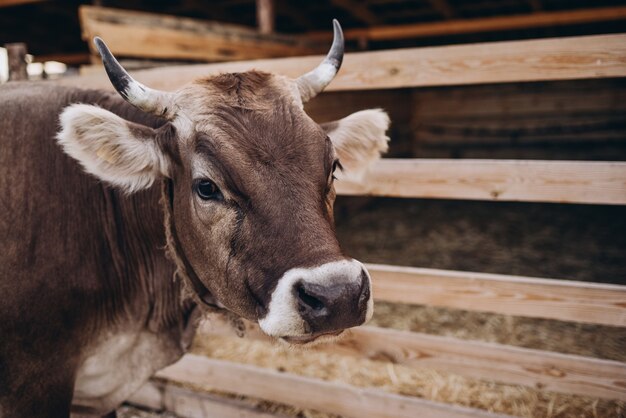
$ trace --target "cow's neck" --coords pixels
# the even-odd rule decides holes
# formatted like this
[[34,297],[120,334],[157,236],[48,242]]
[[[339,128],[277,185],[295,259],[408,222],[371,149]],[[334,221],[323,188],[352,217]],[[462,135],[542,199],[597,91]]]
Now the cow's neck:
[[[145,229],[132,235],[127,246],[139,245],[143,247],[138,251],[137,269],[146,272],[139,277],[129,279],[143,282],[142,287],[148,291],[149,302],[154,304],[150,320],[151,328],[155,329],[165,326],[175,318],[187,315],[196,300],[208,310],[219,310],[212,296],[196,275],[186,258],[176,237],[172,211],[171,190],[168,190],[169,180],[164,180],[161,188],[155,186],[147,191],[128,196],[103,187],[103,193],[110,195],[106,218],[115,220],[117,230],[126,229],[127,225],[119,225],[127,220],[138,223],[136,227],[130,224],[131,229]],[[106,109],[129,121],[153,128],[160,128],[167,121],[139,110],[122,99],[117,93],[108,92],[84,90],[79,93],[82,97],[74,97],[73,101],[93,103]],[[123,257],[125,250],[117,238],[109,239],[111,247],[118,248]],[[167,259],[163,250],[164,244],[167,250]],[[141,240],[131,239],[140,236]]]
[[[101,267],[102,275],[100,279],[102,291],[98,292],[94,306],[98,313],[92,326],[92,335],[82,354],[75,382],[74,407],[102,412],[114,407],[138,388],[157,370],[176,361],[187,349],[195,332],[199,312],[194,301],[185,293],[181,278],[176,273],[176,266],[166,255],[165,213],[160,203],[161,191],[158,186],[129,196],[102,185],[102,203],[94,215],[100,219],[107,264]],[[107,94],[92,97],[85,91],[86,97],[77,97],[75,101],[97,104],[131,121],[158,128],[161,121],[136,110],[121,100]]]

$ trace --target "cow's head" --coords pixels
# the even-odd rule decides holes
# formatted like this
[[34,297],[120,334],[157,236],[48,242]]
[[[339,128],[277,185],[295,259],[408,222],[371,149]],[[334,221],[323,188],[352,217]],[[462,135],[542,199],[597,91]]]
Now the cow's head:
[[304,113],[303,103],[322,91],[339,70],[343,56],[343,37],[339,25],[335,21],[335,38],[328,56],[316,69],[294,80],[282,76],[254,71],[202,78],[172,93],[153,90],[132,79],[114,58],[101,40],[95,40],[112,84],[124,99],[140,109],[168,120],[160,129],[154,129],[127,121],[105,109],[83,104],[71,105],[62,114],[59,141],[67,153],[81,163],[86,170],[103,180],[128,191],[146,188],[159,178],[167,178],[170,186],[171,221],[176,249],[196,278],[221,304],[234,313],[258,322],[265,333],[293,342],[307,342],[321,335],[337,333],[346,328],[361,325],[372,316],[373,306],[369,275],[361,263],[344,255],[337,242],[333,225],[334,171],[343,165],[347,173],[361,171],[387,148],[388,116],[380,110],[369,110],[356,113],[321,127]]

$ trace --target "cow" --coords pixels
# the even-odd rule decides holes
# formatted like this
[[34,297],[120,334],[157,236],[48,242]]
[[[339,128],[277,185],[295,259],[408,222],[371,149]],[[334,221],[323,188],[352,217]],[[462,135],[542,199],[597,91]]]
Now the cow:
[[196,80],[173,92],[155,91],[130,77],[99,37],[94,40],[115,92],[85,89],[52,83],[8,83],[0,89],[0,378],[0,417],[63,417],[71,414],[102,415],[114,410],[158,370],[178,360],[188,348],[201,316],[218,308],[257,323],[265,333],[288,344],[311,344],[367,322],[373,311],[370,277],[364,265],[342,253],[335,234],[333,215],[335,175],[361,173],[387,149],[389,117],[379,108],[361,111],[334,122],[319,125],[306,114],[302,105],[329,85],[341,65],[344,51],[342,29],[334,20],[334,40],[328,55],[318,67],[296,79],[258,71],[220,74]]

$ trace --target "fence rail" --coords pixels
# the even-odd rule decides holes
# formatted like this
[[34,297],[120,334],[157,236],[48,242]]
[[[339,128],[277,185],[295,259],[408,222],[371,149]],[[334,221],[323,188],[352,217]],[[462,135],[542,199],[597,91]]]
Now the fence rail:
[[[384,361],[417,369],[427,368],[479,379],[496,381],[502,383],[523,385],[561,393],[612,399],[626,400],[626,364],[621,362],[497,344],[367,326],[356,328],[335,344],[322,346],[315,349],[331,353]],[[198,335],[209,338],[213,335],[236,336],[236,332],[228,321],[214,315]],[[267,341],[273,341],[259,330],[257,325],[246,322],[245,338]]]
[[[287,373],[282,373],[263,368],[207,358],[192,354],[186,354],[179,362],[158,372],[157,377],[168,381],[201,386],[205,389],[223,391],[292,405],[303,408],[310,408],[347,417],[398,418],[483,418],[508,417],[505,415],[495,414],[480,410],[439,403],[417,398],[398,395],[371,388],[360,388],[345,384],[325,381]],[[158,402],[154,393],[150,403],[154,405]]]
[[360,182],[338,181],[336,186],[339,194],[423,198],[468,199],[502,201],[521,201],[598,204],[626,204],[626,162],[509,160],[439,159],[381,159]]
[[562,280],[432,269],[373,264],[368,264],[367,268],[372,276],[373,294],[376,299],[392,302],[427,305],[486,312],[616,326],[626,326],[626,286]]
[[[626,34],[619,34],[485,43],[467,45],[402,49],[346,54],[342,68],[326,91],[362,90],[472,84],[620,77],[626,76]],[[154,88],[173,90],[195,79],[224,72],[239,72],[255,69],[296,77],[306,73],[319,64],[324,56],[313,56],[169,67],[134,72],[133,77]],[[101,68],[101,74],[63,79],[60,83],[89,87],[112,88]]]

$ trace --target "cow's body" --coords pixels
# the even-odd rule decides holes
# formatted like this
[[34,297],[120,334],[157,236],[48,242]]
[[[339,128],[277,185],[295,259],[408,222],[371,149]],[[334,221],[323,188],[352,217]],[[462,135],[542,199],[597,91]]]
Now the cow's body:
[[165,256],[165,239],[158,186],[130,195],[119,192],[83,172],[76,162],[62,152],[55,138],[62,109],[74,102],[93,103],[141,124],[158,124],[157,118],[147,117],[113,93],[89,91],[33,83],[27,84],[8,84],[0,89],[0,275],[0,416],[63,416],[75,390],[75,404],[96,407],[101,412],[109,410],[129,395],[156,370],[179,359],[189,338],[183,338],[183,330],[193,305],[181,306],[179,284],[173,278],[175,267]]
[[370,275],[361,263],[343,254],[333,231],[334,169],[342,166],[358,174],[387,149],[388,116],[379,109],[358,112],[322,127],[305,114],[302,104],[323,90],[336,74],[343,56],[343,40],[338,22],[334,22],[335,38],[327,58],[315,69],[296,79],[255,71],[219,75],[198,79],[173,92],[159,92],[139,83],[126,73],[100,39],[95,41],[116,94],[44,84],[10,84],[0,88],[0,296],[0,417],[64,417],[72,411],[104,414],[117,406],[159,369],[179,359],[192,339],[201,310],[210,304],[257,323],[263,332],[291,344],[305,344],[339,334],[345,329],[363,324],[373,315]]

